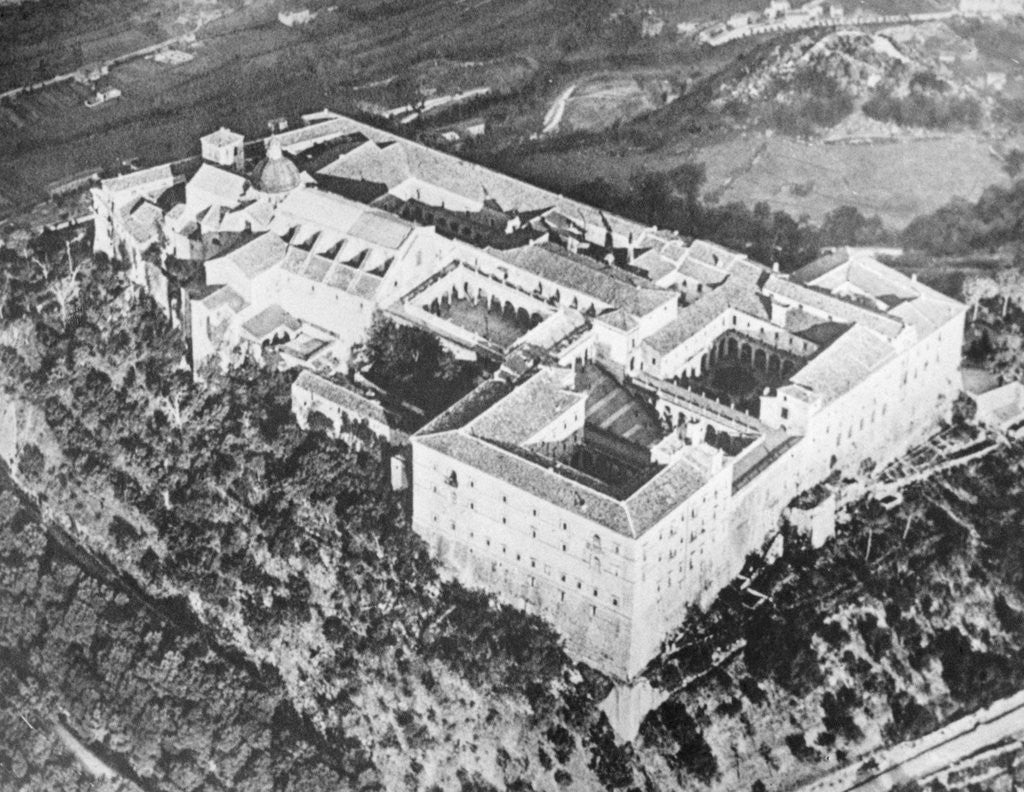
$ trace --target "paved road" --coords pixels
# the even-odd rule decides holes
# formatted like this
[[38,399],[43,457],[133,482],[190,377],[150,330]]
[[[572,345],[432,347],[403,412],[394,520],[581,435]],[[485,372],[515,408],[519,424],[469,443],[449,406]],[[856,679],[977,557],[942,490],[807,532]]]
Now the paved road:
[[799,788],[794,792],[887,792],[897,785],[920,779],[942,770],[958,761],[1008,738],[1024,735],[1024,690],[918,739],[905,742],[867,757],[853,765]]

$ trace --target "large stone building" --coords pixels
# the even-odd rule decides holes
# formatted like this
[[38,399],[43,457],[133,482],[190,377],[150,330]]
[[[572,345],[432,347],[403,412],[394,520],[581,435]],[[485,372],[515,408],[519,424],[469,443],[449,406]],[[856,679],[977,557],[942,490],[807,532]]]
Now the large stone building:
[[[692,606],[706,605],[776,533],[782,513],[795,496],[832,475],[883,463],[930,432],[958,394],[964,307],[863,254],[840,251],[787,276],[718,246],[618,218],[346,118],[328,114],[273,138],[249,143],[225,129],[202,139],[203,157],[104,181],[95,191],[98,248],[131,261],[133,278],[183,321],[197,364],[241,347],[257,355],[272,345],[286,364],[306,369],[294,387],[296,412],[303,423],[316,411],[340,431],[355,426],[401,443],[405,438],[388,411],[339,377],[376,311],[428,330],[462,358],[488,358],[500,373],[412,436],[413,525],[450,574],[547,619],[562,633],[572,654],[621,679],[637,675]],[[166,256],[203,261],[206,285],[180,298],[168,287]]]

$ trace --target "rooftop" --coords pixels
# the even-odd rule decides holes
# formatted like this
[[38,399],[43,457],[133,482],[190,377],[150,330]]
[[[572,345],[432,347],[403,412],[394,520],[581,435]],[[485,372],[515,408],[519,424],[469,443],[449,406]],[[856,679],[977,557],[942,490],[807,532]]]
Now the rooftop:
[[220,258],[231,262],[241,270],[246,277],[251,278],[275,266],[284,259],[289,249],[287,243],[274,234],[270,233],[264,233]]
[[215,203],[230,208],[237,206],[249,185],[245,178],[229,171],[204,162],[188,182],[189,187],[194,190],[199,190],[217,199]]
[[303,370],[293,384],[293,388],[306,391],[338,406],[350,413],[388,425],[390,421],[390,416],[383,406],[350,388],[327,379],[308,370]]
[[281,330],[295,331],[301,327],[301,323],[293,317],[279,305],[273,303],[243,323],[243,329],[255,339],[261,341]]
[[607,306],[624,309],[635,317],[642,317],[668,302],[677,302],[678,294],[671,291],[646,287],[624,273],[584,256],[572,253],[551,243],[545,243],[506,250],[486,249],[495,257],[512,265],[569,289],[573,289],[589,296]]
[[541,371],[474,420],[468,428],[471,433],[507,444],[520,445],[561,417],[573,407],[586,400],[586,394],[572,391],[572,371],[550,368]]
[[893,356],[895,351],[885,338],[864,325],[853,325],[830,346],[810,361],[792,377],[792,382],[825,397],[826,401],[831,401],[844,393]]

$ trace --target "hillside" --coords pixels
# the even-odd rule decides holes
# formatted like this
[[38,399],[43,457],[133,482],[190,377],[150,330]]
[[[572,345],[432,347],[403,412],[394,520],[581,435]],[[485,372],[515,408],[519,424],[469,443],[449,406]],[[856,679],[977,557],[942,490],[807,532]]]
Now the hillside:
[[[406,520],[406,505],[391,493],[380,451],[356,453],[316,432],[303,433],[289,420],[288,378],[247,365],[198,388],[181,369],[182,343],[150,303],[126,290],[123,271],[102,261],[88,263],[68,326],[46,295],[53,285],[28,262],[9,261],[0,356],[7,444],[15,421],[17,480],[41,502],[47,522],[64,522],[74,538],[116,566],[153,603],[188,603],[186,621],[217,654],[244,660],[225,690],[271,684],[278,702],[273,724],[309,723],[305,745],[281,749],[325,770],[303,782],[307,788],[386,789],[692,789],[781,788],[880,745],[924,730],[1020,685],[1024,662],[1024,547],[1023,447],[1009,444],[986,459],[911,492],[902,508],[887,514],[866,501],[854,507],[836,542],[815,554],[793,541],[782,563],[756,572],[756,587],[769,598],[754,610],[728,590],[708,614],[691,622],[647,675],[672,696],[647,719],[634,746],[618,746],[598,705],[610,682],[568,661],[544,624],[441,580]],[[34,625],[74,600],[70,593],[41,598],[31,592],[75,577],[46,562],[26,567],[8,543],[3,568],[37,576],[8,589],[0,647],[9,652],[41,651],[55,667],[43,686],[17,681],[36,721],[55,700],[76,733],[154,789],[195,790],[248,783],[244,764],[213,760],[206,742],[174,758],[181,770],[169,774],[144,741],[128,751],[122,726],[156,684],[201,700],[205,683],[181,677],[128,684],[107,676],[149,673],[105,660],[117,643],[87,635],[50,647]],[[181,650],[181,661],[164,658],[178,639],[154,636],[146,663],[183,663],[204,679],[203,650]],[[138,607],[119,600],[82,623],[98,635],[117,635],[111,619],[130,624]],[[83,660],[106,695],[82,697],[71,685]],[[48,763],[16,762],[9,753],[1,772],[48,772]],[[19,727],[17,752],[32,755],[35,736]],[[1008,335],[1021,334],[1021,315],[1013,310],[1004,324]],[[237,713],[245,728],[266,729],[257,713]],[[194,711],[195,730],[218,715]],[[25,596],[37,610],[25,619]]]

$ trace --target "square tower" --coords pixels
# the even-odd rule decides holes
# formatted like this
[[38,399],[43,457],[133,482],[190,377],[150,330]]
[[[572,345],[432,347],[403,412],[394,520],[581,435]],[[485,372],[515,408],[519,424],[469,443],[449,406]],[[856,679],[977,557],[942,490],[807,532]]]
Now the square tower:
[[222,126],[220,129],[201,138],[202,158],[211,163],[240,172],[244,172],[244,136],[234,132]]

